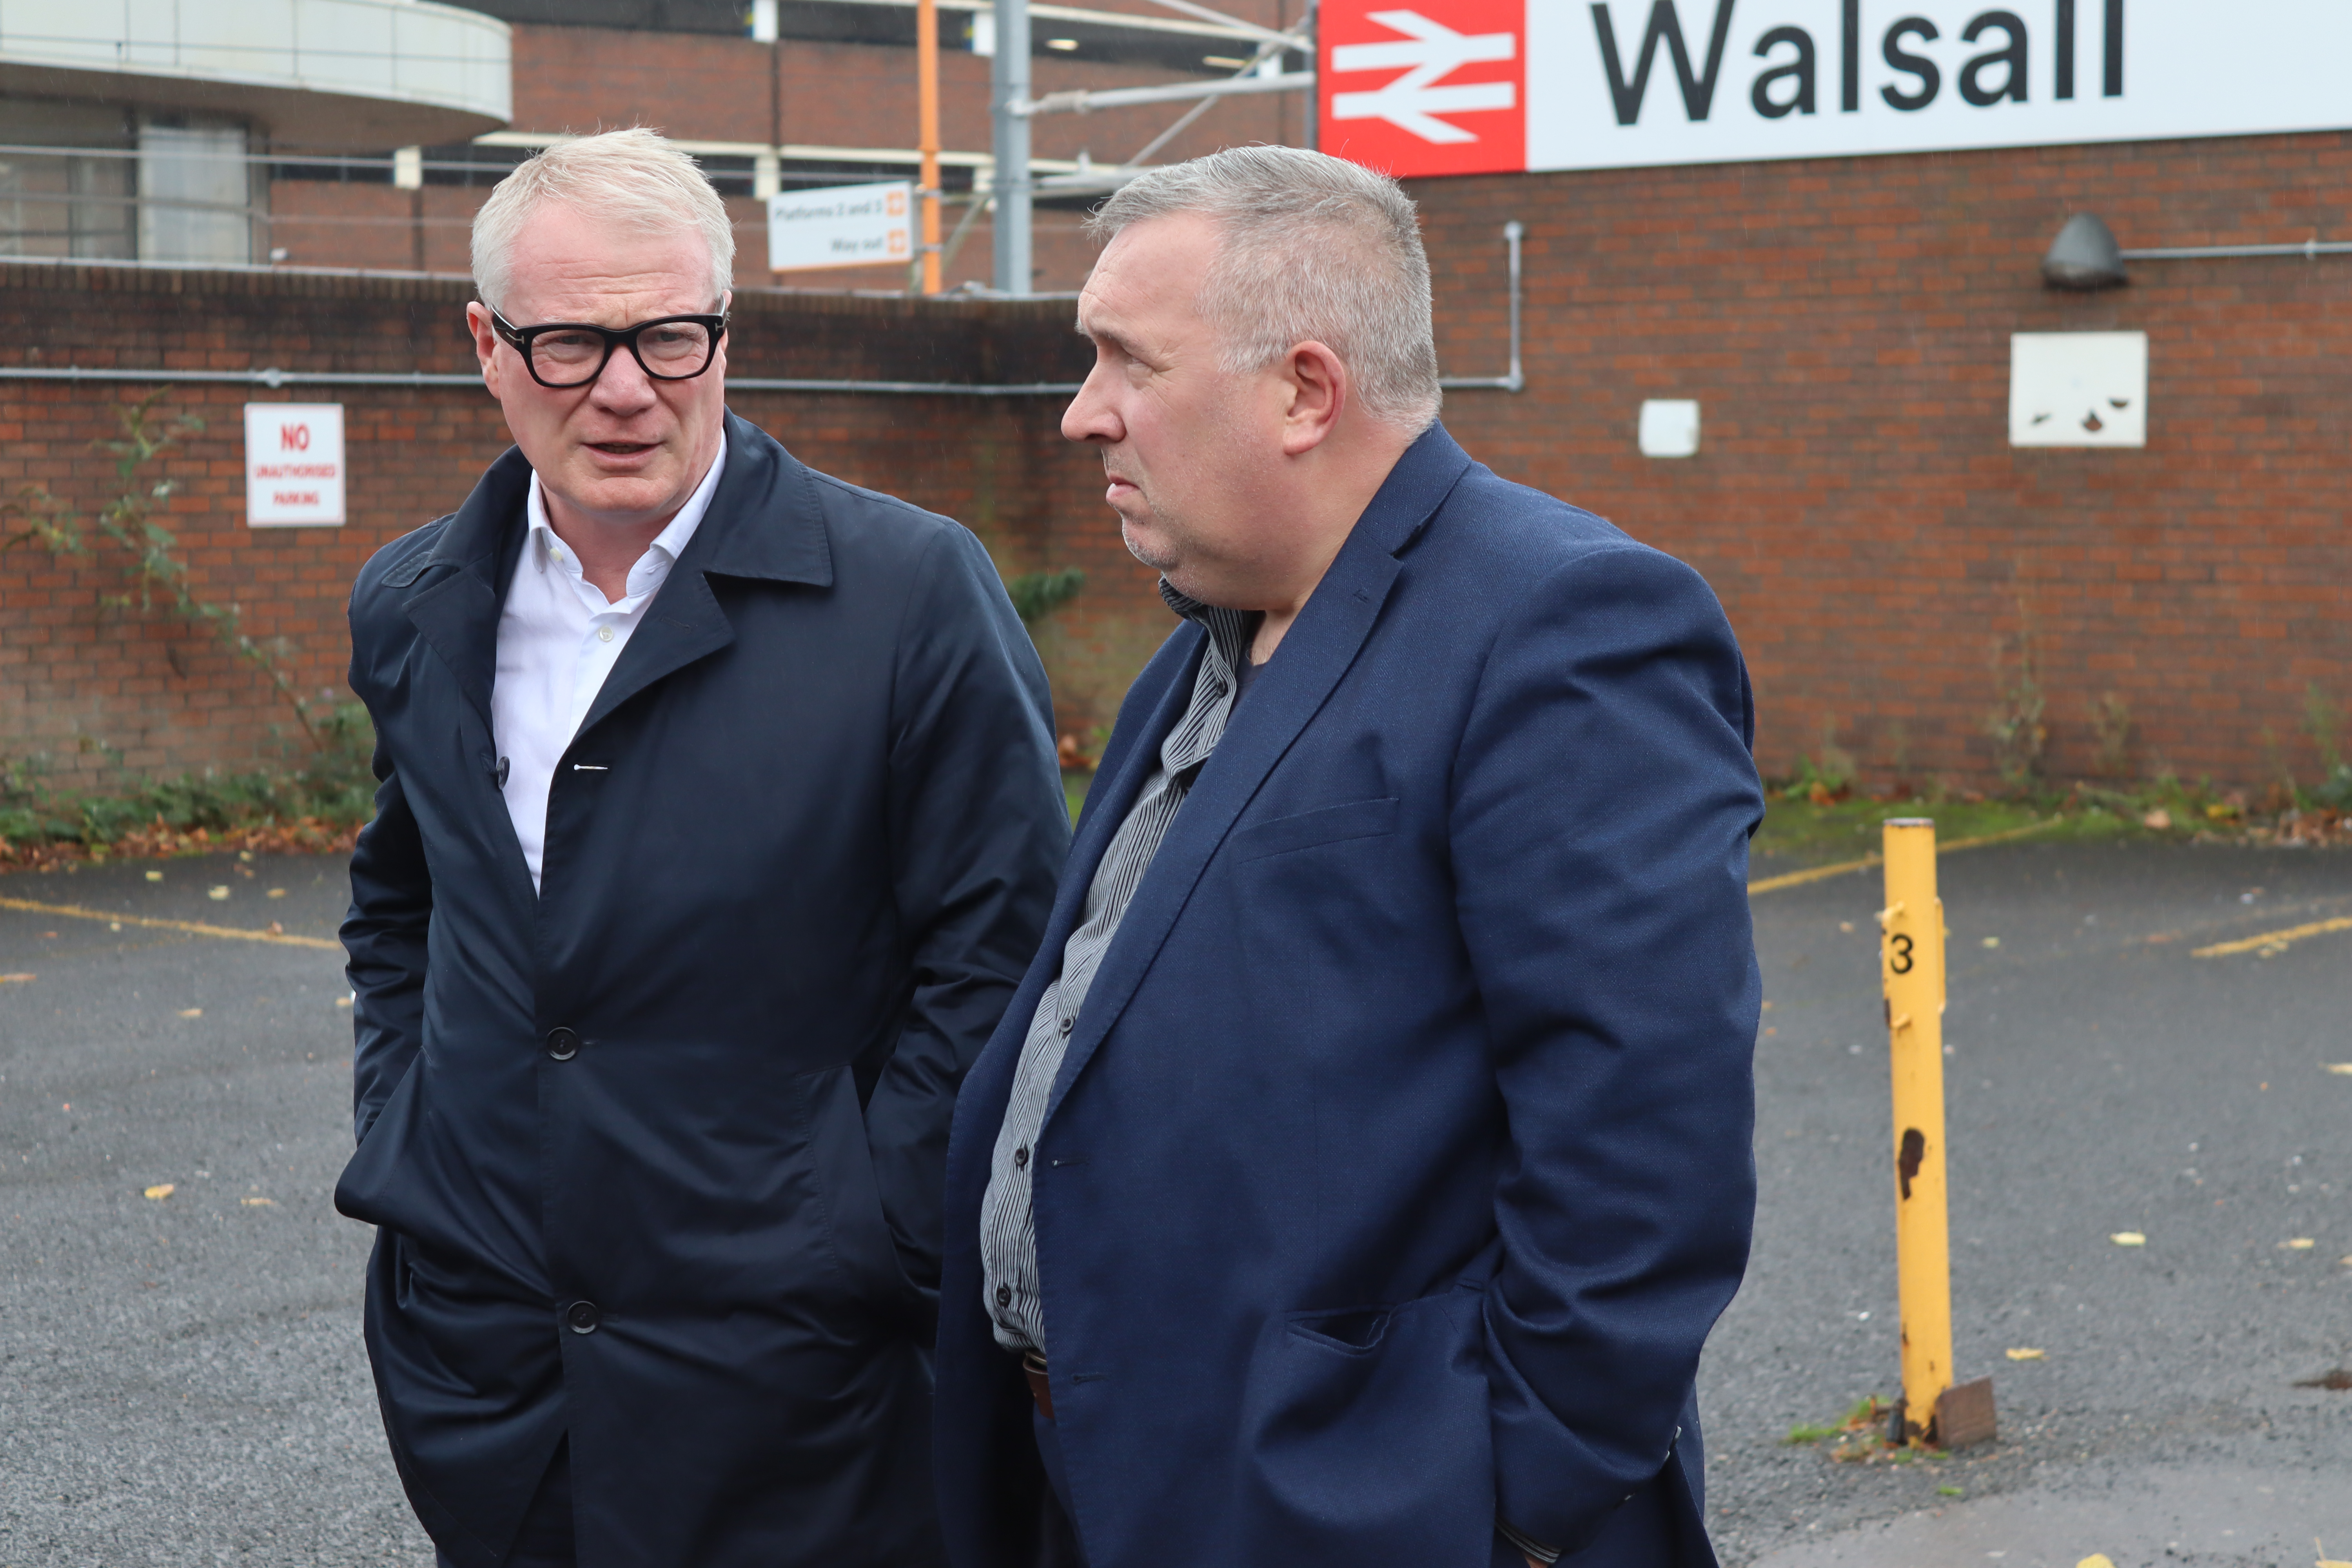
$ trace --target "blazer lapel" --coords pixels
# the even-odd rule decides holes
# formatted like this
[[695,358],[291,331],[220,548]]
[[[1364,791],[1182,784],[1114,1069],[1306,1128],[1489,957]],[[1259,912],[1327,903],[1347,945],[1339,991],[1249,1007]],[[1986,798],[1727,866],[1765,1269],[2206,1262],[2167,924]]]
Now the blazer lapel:
[[[1135,993],[1210,859],[1268,774],[1320,709],[1358,656],[1402,567],[1397,554],[1413,540],[1471,462],[1442,427],[1433,425],[1398,461],[1242,705],[1205,764],[1139,887],[1090,987],[1047,1105],[1050,1119]],[[1135,749],[1146,773],[1156,760],[1158,741],[1176,721],[1169,702],[1189,699],[1190,682],[1181,682],[1154,710],[1153,744]],[[1088,836],[1106,844],[1118,816],[1106,809]]]
[[734,629],[708,582],[708,574],[831,585],[830,547],[810,472],[765,433],[730,413],[727,417],[728,461],[708,511],[583,718],[574,742],[625,702],[668,675],[731,644]]
[[408,617],[453,673],[463,694],[480,717],[486,731],[491,727],[491,689],[495,675],[497,631],[511,544],[520,545],[522,512],[531,470],[519,450],[510,448],[487,470],[430,553],[407,573],[410,584],[436,568],[454,568],[410,595],[404,607]]

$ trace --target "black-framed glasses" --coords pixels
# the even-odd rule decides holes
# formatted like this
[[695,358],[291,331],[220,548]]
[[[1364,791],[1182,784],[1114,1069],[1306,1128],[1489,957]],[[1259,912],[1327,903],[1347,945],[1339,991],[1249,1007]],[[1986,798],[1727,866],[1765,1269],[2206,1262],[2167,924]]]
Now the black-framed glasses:
[[698,377],[709,368],[729,323],[726,314],[690,314],[660,318],[615,331],[590,323],[545,323],[526,327],[516,327],[493,309],[490,313],[495,333],[519,353],[536,383],[551,389],[570,389],[588,384],[599,378],[616,348],[625,345],[648,378],[677,382]]

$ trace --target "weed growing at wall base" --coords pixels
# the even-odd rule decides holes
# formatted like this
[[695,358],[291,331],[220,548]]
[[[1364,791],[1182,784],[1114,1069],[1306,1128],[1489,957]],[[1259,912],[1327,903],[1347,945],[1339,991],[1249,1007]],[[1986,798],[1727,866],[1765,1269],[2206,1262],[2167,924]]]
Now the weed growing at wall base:
[[40,867],[66,860],[200,853],[227,847],[323,850],[346,848],[373,811],[373,731],[362,705],[351,701],[316,717],[310,731],[317,748],[294,765],[237,773],[187,774],[168,781],[125,780],[116,790],[63,793],[47,788],[43,756],[0,760],[0,869]]

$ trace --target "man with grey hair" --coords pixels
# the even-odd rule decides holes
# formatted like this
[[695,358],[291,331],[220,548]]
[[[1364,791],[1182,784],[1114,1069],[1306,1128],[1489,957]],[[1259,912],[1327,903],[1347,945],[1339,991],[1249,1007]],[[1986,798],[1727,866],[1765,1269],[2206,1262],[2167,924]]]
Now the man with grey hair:
[[357,1152],[336,1191],[341,1210],[376,1226],[365,1331],[394,1458],[443,1564],[474,1568],[769,1568],[786,1562],[902,1568],[940,1560],[927,1444],[942,1164],[954,1094],[1034,949],[1067,835],[1043,671],[982,548],[956,523],[815,473],[724,405],[732,241],[725,207],[693,162],[652,132],[628,130],[552,147],[501,183],[477,217],[471,325],[484,376],[515,438],[458,510],[381,550],[353,589],[352,682],[376,722],[377,813],[355,849],[346,942],[355,998]]
[[1760,1002],[1745,893],[1747,840],[1761,814],[1744,663],[1718,604],[1696,574],[1588,513],[1497,479],[1439,427],[1427,266],[1411,203],[1390,179],[1320,153],[1254,146],[1145,174],[1109,199],[1095,221],[1107,243],[1077,308],[1097,360],[1063,426],[1102,452],[1110,508],[1181,624],[1129,693],[1087,801],[1043,949],[963,1089],[950,1147],[937,1420],[942,1519],[956,1567],[1507,1568],[1550,1561],[1609,1568],[1706,1568],[1695,1375],[1702,1342],[1741,1278],[1753,1210],[1751,1047]]

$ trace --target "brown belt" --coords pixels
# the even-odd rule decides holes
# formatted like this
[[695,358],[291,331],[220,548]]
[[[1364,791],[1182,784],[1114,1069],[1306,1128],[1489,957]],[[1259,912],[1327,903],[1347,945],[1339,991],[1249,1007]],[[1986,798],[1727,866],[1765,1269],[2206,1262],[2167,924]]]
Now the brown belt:
[[1043,1355],[1034,1349],[1023,1353],[1021,1360],[1022,1367],[1034,1403],[1040,1414],[1048,1421],[1054,1420],[1054,1410],[1046,1362]]

